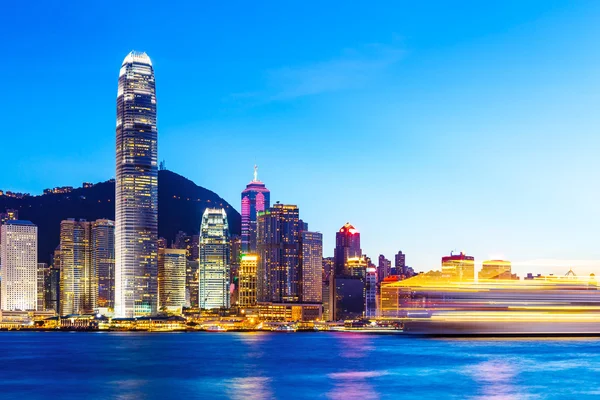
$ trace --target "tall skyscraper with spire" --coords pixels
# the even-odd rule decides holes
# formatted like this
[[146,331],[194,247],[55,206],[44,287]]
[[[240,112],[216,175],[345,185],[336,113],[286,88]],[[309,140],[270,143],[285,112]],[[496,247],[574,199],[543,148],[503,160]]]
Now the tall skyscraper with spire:
[[115,246],[115,314],[119,317],[130,317],[156,314],[157,310],[157,278],[158,184],[157,139],[155,79],[151,60],[146,53],[133,51],[125,57],[120,70],[117,99],[116,152],[116,197]]
[[241,216],[242,226],[241,231],[242,253],[246,254],[251,253],[256,253],[257,249],[257,213],[267,210],[270,206],[270,192],[266,187],[264,183],[258,180],[258,168],[255,164],[254,171],[254,179],[247,185],[245,190],[241,193]]

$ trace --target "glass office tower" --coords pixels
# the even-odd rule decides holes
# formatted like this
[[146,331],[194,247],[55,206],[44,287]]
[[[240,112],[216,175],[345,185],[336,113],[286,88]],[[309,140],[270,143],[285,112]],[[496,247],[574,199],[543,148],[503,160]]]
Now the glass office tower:
[[129,317],[151,315],[157,313],[157,270],[158,188],[157,141],[155,79],[151,61],[146,53],[133,51],[125,57],[120,71],[117,100],[116,157],[116,210],[115,233],[115,314],[119,317]]
[[215,209],[207,208],[204,212],[202,219],[200,231],[199,252],[199,300],[201,309],[217,309],[230,307],[230,264],[229,233],[227,216],[223,208]]

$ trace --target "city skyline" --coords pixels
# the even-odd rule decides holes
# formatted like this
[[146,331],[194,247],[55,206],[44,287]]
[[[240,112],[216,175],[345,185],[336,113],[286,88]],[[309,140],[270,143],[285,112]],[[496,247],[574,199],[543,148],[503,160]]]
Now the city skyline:
[[[35,83],[52,72],[61,86],[47,110],[37,110],[54,132],[51,142],[16,122],[24,119],[14,107],[21,94],[12,83],[3,81],[10,95],[0,103],[6,113],[7,130],[33,135],[29,154],[10,152],[0,177],[3,189],[39,193],[45,187],[76,185],[83,181],[100,181],[112,178],[113,112],[109,97],[114,98],[115,64],[132,48],[148,51],[156,62],[159,76],[161,151],[158,158],[167,160],[167,167],[216,192],[236,206],[241,188],[249,181],[254,163],[261,167],[261,178],[273,193],[272,201],[297,204],[314,230],[324,233],[324,255],[332,255],[335,229],[348,220],[363,233],[363,251],[374,259],[381,253],[389,258],[400,249],[407,254],[407,264],[419,272],[439,267],[439,256],[455,249],[474,256],[477,270],[482,260],[499,258],[512,261],[513,270],[522,276],[525,272],[563,274],[571,267],[579,274],[600,271],[600,250],[595,247],[594,228],[600,220],[595,204],[598,194],[592,184],[599,166],[592,151],[598,143],[593,128],[599,123],[594,115],[598,60],[590,49],[597,30],[590,19],[599,6],[585,1],[576,6],[561,1],[532,3],[524,9],[514,4],[475,7],[450,23],[430,16],[418,5],[405,9],[417,21],[441,22],[442,26],[430,34],[408,22],[392,27],[391,19],[404,9],[391,7],[390,18],[379,16],[380,29],[358,28],[354,35],[328,33],[321,44],[302,45],[298,57],[285,52],[237,70],[222,68],[226,55],[203,41],[205,51],[217,61],[206,71],[215,84],[205,78],[185,76],[193,90],[211,83],[191,100],[181,96],[177,85],[183,81],[174,71],[196,66],[200,60],[175,45],[171,50],[157,44],[156,36],[138,37],[135,43],[119,43],[113,35],[81,61],[76,74],[92,72],[97,80],[97,99],[90,99],[97,114],[86,113],[91,141],[84,140],[77,129],[57,110],[78,110],[82,87],[64,80],[65,54],[78,44],[78,38],[40,51],[47,63],[47,71],[27,74],[31,66],[20,65],[18,71],[12,61],[30,58],[19,46],[34,36],[24,35],[14,43],[2,43],[9,62],[0,71],[1,80],[11,78],[20,86],[23,75]],[[230,160],[216,173],[196,165],[198,150],[224,140]],[[264,52],[278,53],[281,43],[274,39],[265,39]],[[70,27],[79,24],[75,18],[53,33],[61,41]],[[281,154],[277,151],[297,142],[302,155]],[[304,189],[309,176],[320,201]],[[39,10],[32,10],[31,18],[47,28]],[[358,183],[366,196],[354,196],[348,190]],[[35,89],[47,94],[57,83],[46,83]],[[271,70],[274,88],[260,79]],[[539,40],[550,32],[556,32],[550,45]],[[336,80],[328,79],[341,69],[351,72]],[[315,34],[324,33],[324,20],[317,20]],[[156,9],[145,16],[154,21],[160,13]],[[252,146],[261,148],[257,155],[246,152]],[[15,22],[7,22],[2,29],[16,29]],[[264,38],[261,30],[246,40]],[[284,10],[282,20],[289,22],[291,13]],[[205,107],[191,118],[187,111]],[[238,46],[235,58],[247,56]],[[306,21],[307,14],[300,14],[299,22]],[[294,39],[290,32],[280,40]],[[215,160],[206,154],[206,165]],[[83,30],[82,39],[89,37],[89,31]],[[212,23],[207,28],[221,33]],[[347,16],[359,10],[347,9]],[[327,167],[327,174],[315,174]],[[221,37],[229,45],[231,37]]]
[[600,392],[590,383],[600,369],[600,250],[598,243],[600,181],[600,114],[599,1],[587,0],[432,1],[384,0],[377,2],[158,2],[34,2],[4,4],[0,16],[0,108],[2,137],[0,179],[0,336],[3,398],[377,399],[381,398],[444,399],[597,398]]

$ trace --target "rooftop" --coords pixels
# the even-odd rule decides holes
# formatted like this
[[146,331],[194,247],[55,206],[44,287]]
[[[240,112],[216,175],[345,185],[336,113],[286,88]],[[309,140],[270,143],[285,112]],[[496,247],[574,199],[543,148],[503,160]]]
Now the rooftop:
[[32,226],[36,226],[31,221],[25,220],[9,220],[4,223],[6,225],[19,225]]
[[141,52],[133,50],[124,58],[122,65],[134,63],[134,62],[138,63],[147,64],[151,66],[152,66],[152,63],[149,57],[145,52]]

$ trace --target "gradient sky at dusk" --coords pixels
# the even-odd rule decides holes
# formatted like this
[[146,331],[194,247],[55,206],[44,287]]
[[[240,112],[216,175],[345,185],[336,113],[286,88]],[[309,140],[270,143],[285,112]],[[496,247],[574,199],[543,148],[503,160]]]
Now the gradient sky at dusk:
[[114,178],[117,75],[123,58],[132,49],[147,51],[155,67],[158,104],[159,158],[172,170],[214,191],[239,208],[240,192],[252,177],[254,163],[259,164],[259,177],[272,191],[271,199],[296,204],[312,230],[323,231],[325,256],[333,255],[334,232],[348,220],[361,231],[363,250],[374,259],[382,252],[390,259],[399,248],[407,254],[407,263],[419,271],[439,268],[440,256],[461,249],[480,260],[501,257],[514,261],[517,272],[566,272],[571,265],[577,273],[600,272],[600,225],[600,112],[600,1],[545,1],[460,2],[385,1],[358,5],[345,2],[167,2],[47,2],[3,5],[0,22],[1,189],[39,193],[45,188]]

